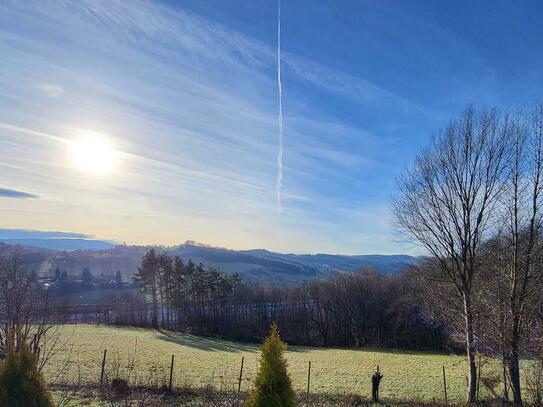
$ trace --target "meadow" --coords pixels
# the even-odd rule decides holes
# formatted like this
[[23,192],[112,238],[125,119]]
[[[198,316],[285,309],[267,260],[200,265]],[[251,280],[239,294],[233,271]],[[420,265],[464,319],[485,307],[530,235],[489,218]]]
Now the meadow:
[[[94,384],[100,381],[103,352],[107,348],[105,376],[109,379],[117,377],[128,379],[131,385],[160,385],[168,383],[171,358],[175,354],[174,373],[174,387],[199,387],[212,386],[220,390],[232,390],[237,388],[241,359],[245,358],[242,385],[242,390],[248,390],[257,368],[259,349],[259,344],[248,344],[147,329],[88,325],[65,325],[62,336],[70,343],[50,361],[45,372],[48,380],[55,383],[72,383],[77,380],[87,384]],[[463,401],[466,384],[466,369],[464,357],[453,355],[380,349],[342,349],[289,346],[287,353],[290,374],[296,391],[305,391],[307,384],[308,361],[311,361],[311,393],[356,393],[369,398],[371,391],[371,376],[378,364],[384,376],[381,384],[380,397],[392,399],[440,400],[444,399],[442,367],[446,368],[448,399]],[[496,361],[488,359],[482,361],[484,378],[498,377],[500,367]],[[485,397],[487,390],[481,385],[481,396]]]

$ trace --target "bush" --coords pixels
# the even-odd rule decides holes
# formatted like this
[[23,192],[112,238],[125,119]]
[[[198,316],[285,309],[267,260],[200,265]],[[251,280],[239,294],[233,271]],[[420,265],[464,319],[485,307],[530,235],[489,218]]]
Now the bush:
[[24,346],[20,351],[11,350],[7,352],[6,358],[0,365],[0,407],[53,407],[52,399],[44,380],[37,368],[37,363],[34,355]]
[[254,387],[246,404],[247,407],[292,407],[296,405],[296,397],[292,387],[292,383],[287,371],[287,363],[283,354],[286,349],[287,345],[281,341],[277,325],[273,324],[270,329],[269,335],[266,339],[261,349],[260,366],[254,383]]

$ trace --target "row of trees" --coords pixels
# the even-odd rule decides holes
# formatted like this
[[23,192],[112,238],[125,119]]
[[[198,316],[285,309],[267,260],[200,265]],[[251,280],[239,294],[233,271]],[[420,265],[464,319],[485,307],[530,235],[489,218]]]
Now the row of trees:
[[493,352],[504,360],[504,398],[511,387],[515,404],[522,405],[519,362],[520,355],[528,350],[532,330],[540,312],[543,295],[542,229],[543,223],[542,199],[543,167],[543,106],[537,106],[529,111],[516,114],[501,114],[494,110],[477,111],[469,107],[460,118],[451,122],[448,127],[436,134],[430,146],[418,156],[412,168],[407,169],[399,180],[399,193],[392,204],[398,228],[405,236],[423,246],[431,256],[414,275],[425,288],[442,294],[425,298],[435,315],[462,336],[467,352],[469,375],[467,402],[475,402],[477,377],[476,352]]
[[292,344],[359,347],[368,346],[381,346],[414,349],[427,349],[442,350],[446,345],[446,336],[441,325],[424,320],[422,310],[415,302],[409,286],[410,281],[403,275],[388,277],[370,270],[349,274],[344,274],[287,287],[242,283],[238,278],[201,265],[196,266],[190,259],[186,264],[179,258],[172,259],[166,254],[151,250],[142,257],[141,267],[135,277],[144,295],[143,301],[136,299],[130,304],[123,300],[128,309],[118,311],[118,322],[190,331],[196,334],[216,335],[231,339],[260,340],[265,336],[271,323],[277,323],[283,330],[285,339]]
[[[54,273],[50,278],[51,282],[65,281],[69,279],[68,272],[65,270],[62,271],[57,267],[54,272]],[[81,273],[80,280],[86,283],[90,283],[94,282],[97,278],[88,267],[84,267]],[[122,275],[120,270],[117,270],[114,278],[119,284],[122,283]],[[99,278],[107,278],[102,274],[100,274]]]
[[139,286],[144,294],[150,298],[152,307],[151,312],[151,323],[154,328],[164,326],[170,329],[175,327],[182,328],[180,324],[194,313],[198,311],[206,313],[215,312],[234,292],[241,282],[237,274],[231,275],[221,272],[212,267],[205,267],[201,264],[196,265],[190,260],[185,265],[180,257],[172,258],[163,252],[157,254],[153,248],[143,256],[138,272],[133,276],[134,280]]

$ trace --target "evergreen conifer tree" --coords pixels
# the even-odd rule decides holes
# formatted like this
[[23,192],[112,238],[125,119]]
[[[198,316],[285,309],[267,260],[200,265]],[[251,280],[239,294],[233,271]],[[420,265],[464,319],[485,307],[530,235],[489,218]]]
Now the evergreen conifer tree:
[[53,402],[45,382],[37,367],[37,362],[35,356],[24,346],[18,350],[10,349],[7,353],[7,357],[0,363],[0,407],[53,407]]
[[261,349],[261,353],[259,370],[255,379],[254,387],[246,404],[247,407],[294,407],[296,404],[296,397],[292,387],[292,383],[287,371],[287,362],[283,355],[287,345],[280,339],[279,332],[277,325],[273,324],[270,329],[270,332]]

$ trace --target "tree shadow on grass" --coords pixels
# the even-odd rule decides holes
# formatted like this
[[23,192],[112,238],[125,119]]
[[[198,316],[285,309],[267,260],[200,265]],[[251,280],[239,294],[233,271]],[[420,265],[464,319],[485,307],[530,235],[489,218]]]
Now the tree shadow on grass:
[[181,334],[168,331],[158,331],[156,337],[157,339],[206,351],[229,352],[235,353],[242,352],[257,352],[261,349],[259,344],[240,343],[225,341],[220,339],[197,336],[189,334]]
[[288,345],[287,349],[287,353],[302,353],[314,350],[320,350],[324,348],[312,347],[308,346],[292,345]]
[[[177,333],[172,331],[160,330],[155,337],[160,340],[169,342],[202,350],[210,351],[240,353],[241,352],[259,352],[262,344],[258,343],[249,343],[235,342],[209,337],[205,337],[188,334]],[[288,346],[287,352],[297,353],[302,352],[306,352],[317,348],[298,346]]]

